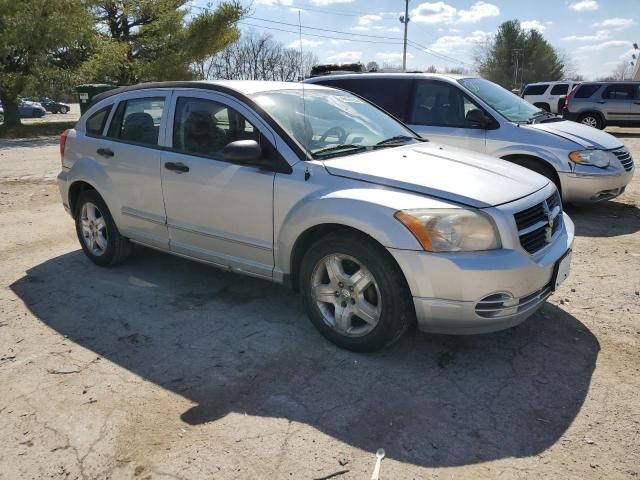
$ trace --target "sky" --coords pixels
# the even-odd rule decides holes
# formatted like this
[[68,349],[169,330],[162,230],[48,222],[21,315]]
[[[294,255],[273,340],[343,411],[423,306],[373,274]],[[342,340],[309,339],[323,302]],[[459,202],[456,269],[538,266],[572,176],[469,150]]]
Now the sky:
[[[479,45],[490,39],[502,22],[517,18],[525,29],[537,29],[557,49],[569,55],[577,72],[587,79],[593,79],[610,74],[622,60],[632,61],[633,42],[640,44],[640,0],[453,0],[426,2],[411,0],[409,6],[407,69],[423,69],[434,64],[439,70],[448,67],[462,67],[473,70],[474,55]],[[240,25],[241,31],[269,32],[275,39],[292,48],[300,48],[298,18],[302,26],[302,48],[317,55],[321,63],[356,62],[400,65],[402,61],[403,25],[398,18],[404,14],[404,0],[253,0],[252,13]],[[192,6],[204,7],[210,0],[192,0]],[[640,49],[634,53],[640,57]]]

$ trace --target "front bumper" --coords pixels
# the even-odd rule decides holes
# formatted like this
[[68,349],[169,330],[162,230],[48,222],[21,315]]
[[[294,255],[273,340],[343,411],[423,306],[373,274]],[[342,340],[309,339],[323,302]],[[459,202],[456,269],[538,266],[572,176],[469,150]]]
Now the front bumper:
[[[552,292],[552,277],[557,263],[573,245],[574,227],[569,217],[563,213],[564,227],[554,242],[539,256],[532,256],[520,249],[504,249],[482,252],[438,254],[420,251],[389,249],[404,273],[412,293],[419,329],[426,332],[452,334],[467,334],[484,333],[501,330],[516,325],[532,315]],[[499,297],[509,299],[503,309],[496,309],[489,317],[483,309],[489,303],[496,305],[495,300]]]
[[567,202],[582,203],[592,203],[612,199],[622,194],[632,178],[635,170],[635,165],[630,171],[626,171],[621,167],[609,167],[605,169],[599,169],[595,167],[586,167],[577,165],[574,172],[558,172],[562,190],[563,201]]

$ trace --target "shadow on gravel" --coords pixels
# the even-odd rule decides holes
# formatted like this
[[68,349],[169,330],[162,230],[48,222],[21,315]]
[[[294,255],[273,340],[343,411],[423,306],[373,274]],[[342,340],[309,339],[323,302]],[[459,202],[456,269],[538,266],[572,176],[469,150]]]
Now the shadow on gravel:
[[59,134],[54,136],[48,136],[33,138],[0,138],[0,150],[8,148],[40,147],[50,146],[59,144]]
[[613,200],[591,205],[580,206],[572,205],[566,206],[565,210],[575,224],[576,230],[576,235],[580,236],[595,237],[612,237],[631,234],[640,231],[640,208],[633,205],[619,202]]
[[238,276],[164,254],[143,250],[125,266],[106,270],[92,265],[79,250],[34,266],[10,287],[41,321],[78,344],[157,385],[182,395],[199,404],[181,415],[184,422],[194,425],[215,421],[233,411],[255,416],[280,417],[307,424],[334,438],[370,452],[384,446],[388,456],[400,461],[423,466],[453,466],[504,458],[533,456],[552,446],[569,427],[585,400],[599,351],[599,343],[586,327],[565,311],[548,304],[525,324],[501,333],[477,336],[455,337],[411,333],[391,348],[377,354],[361,355],[340,350],[324,340],[308,322],[298,297],[284,288],[264,281]]

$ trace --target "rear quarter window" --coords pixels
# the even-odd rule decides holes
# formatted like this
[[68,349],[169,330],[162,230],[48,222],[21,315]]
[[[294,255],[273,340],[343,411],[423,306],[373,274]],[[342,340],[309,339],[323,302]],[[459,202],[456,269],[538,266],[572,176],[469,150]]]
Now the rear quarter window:
[[110,105],[103,108],[92,114],[87,120],[85,126],[86,133],[90,135],[98,136],[102,135],[106,121],[111,110],[112,106]]
[[600,87],[600,85],[594,84],[588,85],[582,85],[579,87],[574,95],[574,98],[579,98],[583,99],[590,98]]
[[549,86],[548,84],[542,84],[540,85],[530,85],[526,87],[524,92],[523,95],[541,95],[545,93]]

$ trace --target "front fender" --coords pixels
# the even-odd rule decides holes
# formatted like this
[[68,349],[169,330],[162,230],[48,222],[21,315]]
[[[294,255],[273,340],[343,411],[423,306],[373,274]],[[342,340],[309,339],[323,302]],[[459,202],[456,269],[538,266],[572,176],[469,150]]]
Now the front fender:
[[295,204],[284,218],[275,243],[275,258],[276,268],[286,274],[291,273],[291,260],[296,241],[309,229],[323,225],[343,225],[357,230],[371,237],[385,247],[406,250],[423,250],[415,238],[393,215],[397,210],[409,208],[437,208],[446,205],[439,201],[413,195],[408,193],[385,189],[365,188],[355,188],[330,192],[315,191]]

